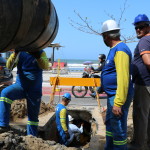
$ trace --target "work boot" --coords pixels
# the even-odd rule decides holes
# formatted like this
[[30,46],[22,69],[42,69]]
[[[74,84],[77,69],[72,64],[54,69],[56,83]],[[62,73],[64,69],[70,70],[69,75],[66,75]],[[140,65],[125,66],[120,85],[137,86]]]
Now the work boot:
[[89,94],[89,95],[94,98],[97,97],[92,93]]
[[10,130],[10,128],[8,127],[4,127],[0,126],[0,134],[6,132]]

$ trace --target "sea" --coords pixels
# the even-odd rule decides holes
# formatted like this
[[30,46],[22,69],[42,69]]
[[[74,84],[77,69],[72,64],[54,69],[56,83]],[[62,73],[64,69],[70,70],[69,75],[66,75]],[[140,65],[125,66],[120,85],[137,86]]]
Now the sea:
[[56,62],[60,61],[58,62],[65,62],[67,65],[68,71],[73,72],[83,72],[85,67],[93,66],[95,68],[99,67],[98,66],[98,62],[99,64],[98,60],[83,59],[61,59],[59,60],[55,60]]

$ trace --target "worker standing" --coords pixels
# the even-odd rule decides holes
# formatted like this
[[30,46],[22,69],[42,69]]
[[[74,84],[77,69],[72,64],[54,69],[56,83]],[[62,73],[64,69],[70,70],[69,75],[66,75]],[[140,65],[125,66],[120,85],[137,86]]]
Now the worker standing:
[[108,54],[104,68],[102,70],[101,78],[102,86],[103,90],[107,93],[107,103],[106,124],[106,139],[105,150],[127,150],[127,120],[128,110],[132,99],[133,93],[133,88],[132,83],[130,78],[131,70],[131,63],[132,55],[130,50],[125,43],[123,43],[120,39],[120,28],[114,20],[108,20],[103,23],[102,28],[102,35],[104,43],[110,48],[109,54]]
[[66,145],[66,147],[69,143],[68,144],[68,140],[70,137],[68,129],[69,131],[69,123],[67,110],[66,106],[68,105],[71,100],[71,96],[70,93],[66,93],[62,96],[62,100],[61,103],[56,106],[56,124],[59,136],[59,143],[62,144]]
[[[39,50],[41,51],[33,52],[20,52],[16,51],[9,56],[6,66],[10,69],[13,65],[15,61],[16,62],[15,66],[13,67],[17,66],[17,72],[16,83],[13,84],[9,86],[2,90],[0,100],[0,133],[7,131],[9,128],[10,111],[11,105],[15,99],[16,100],[26,98],[27,102],[27,111],[28,115],[27,130],[27,135],[30,135],[37,136],[38,132],[38,121],[39,123],[38,117],[40,106],[42,94],[42,70],[44,69],[48,70],[49,66],[48,60],[46,54],[43,50]],[[18,58],[17,63],[16,61],[16,57]]]
[[139,15],[135,17],[133,25],[135,26],[135,30],[137,35],[137,38],[140,39],[136,47],[134,52],[133,67],[133,79],[135,86],[133,102],[133,123],[134,131],[133,140],[129,146],[129,150],[143,150],[147,149],[144,147],[145,143],[148,147],[149,150],[150,148],[150,21],[148,17],[144,14],[139,14]]

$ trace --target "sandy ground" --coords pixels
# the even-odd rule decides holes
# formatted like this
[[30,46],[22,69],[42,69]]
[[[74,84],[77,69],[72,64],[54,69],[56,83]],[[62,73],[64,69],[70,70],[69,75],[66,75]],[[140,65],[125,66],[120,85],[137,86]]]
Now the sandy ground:
[[[51,143],[49,142],[47,143],[41,139],[30,136],[24,136],[20,139],[20,137],[17,136],[12,138],[12,137],[11,133],[7,133],[3,135],[0,134],[0,149],[5,150],[10,149],[8,148],[10,144],[11,143],[14,147],[14,145],[17,146],[13,149],[24,150],[36,150],[34,149],[41,150],[51,150],[55,149],[59,150],[68,149],[73,150],[73,148],[68,148],[58,145],[56,144],[58,143]],[[105,125],[104,125],[102,117],[98,108],[94,106],[92,113],[93,118],[95,118],[96,122],[98,125],[98,131],[95,126],[94,128],[93,126],[93,133],[91,137],[90,143],[86,144],[82,149],[83,150],[102,150],[104,149],[105,139]],[[20,100],[22,101],[16,101],[12,104],[11,109],[11,124],[14,125],[23,124],[21,125],[26,125],[27,119],[26,114],[27,116],[27,109],[25,100]],[[54,110],[48,105],[43,102],[41,105],[40,113],[39,118],[39,126],[44,126],[48,121],[50,117],[54,115]],[[128,142],[130,142],[132,137],[133,128],[132,115],[132,104],[129,110],[128,123]],[[56,74],[51,74],[50,72],[46,72],[43,74],[43,78],[45,82],[49,82],[50,75],[51,76],[56,76]],[[82,73],[69,73],[67,74],[61,75],[59,76],[68,77],[81,77]],[[5,140],[10,138],[11,139],[19,139],[17,140],[16,140],[16,145],[14,141],[10,142],[12,140]],[[15,77],[16,72],[14,71],[13,73]],[[17,142],[18,140],[22,141],[18,143]],[[20,145],[19,143],[21,143],[21,147]],[[22,147],[24,148],[19,148]]]
[[[95,118],[96,121],[98,125],[98,129],[95,128],[95,132],[93,129],[93,134],[91,137],[90,143],[86,144],[84,147],[85,150],[103,150],[105,142],[105,125],[104,125],[102,117],[99,109],[97,108],[99,107],[94,107],[94,109],[92,111],[92,117]],[[11,117],[13,121],[10,123],[15,124],[20,124],[25,125],[27,121],[26,112],[26,104],[25,100],[20,100],[22,101],[18,101],[14,102],[12,106]],[[46,105],[43,101],[41,105],[39,120],[40,122],[39,126],[44,126],[48,121],[54,113],[54,110],[50,108],[48,104]],[[132,105],[131,105],[128,118],[128,139],[129,143],[132,137],[133,128],[132,117]],[[94,127],[93,128],[94,130]]]
[[[96,121],[98,125],[98,129],[94,131],[93,130],[93,134],[91,137],[90,143],[86,144],[82,150],[102,150],[104,149],[105,139],[105,125],[104,125],[102,117],[100,113],[99,108],[95,107],[93,108],[92,114]],[[58,148],[59,149],[59,150],[68,149],[70,148],[63,147],[59,148],[56,146],[60,146],[55,143],[49,143],[47,146],[47,143],[41,139],[30,137],[23,136],[22,145],[23,148],[29,150],[33,150],[37,149],[38,150],[47,150],[49,149],[54,150]],[[15,125],[19,124],[26,125],[27,119],[26,114],[27,116],[27,111],[26,104],[25,100],[19,100],[21,101],[16,101],[12,104],[11,109],[11,124]],[[40,126],[44,126],[48,121],[51,116],[53,116],[54,112],[52,108],[48,105],[47,105],[43,102],[41,105],[40,113],[39,118],[39,124]],[[131,105],[128,118],[128,139],[129,143],[132,137],[133,128],[132,117],[132,105]],[[45,73],[44,74],[44,81],[49,81],[50,74],[47,72]],[[73,75],[75,74],[63,75],[66,76],[74,76],[78,77],[81,76],[81,73],[76,73],[78,74]],[[1,140],[5,139],[3,134],[2,137],[0,134],[0,138]],[[3,149],[1,145],[2,141],[0,144],[0,149]],[[6,135],[7,140],[9,135],[9,134]],[[3,144],[3,147],[6,147],[6,144]],[[56,74],[54,74],[50,76],[56,76]],[[43,145],[43,147],[40,146]],[[5,148],[6,150],[8,149],[6,148]],[[20,150],[19,147],[18,150]],[[43,143],[45,144],[40,144]],[[35,144],[36,142],[36,146]]]

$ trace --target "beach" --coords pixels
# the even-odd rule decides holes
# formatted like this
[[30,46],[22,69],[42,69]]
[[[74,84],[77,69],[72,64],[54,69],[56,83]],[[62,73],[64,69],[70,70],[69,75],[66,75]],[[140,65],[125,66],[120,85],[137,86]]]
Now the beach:
[[[85,65],[82,63],[86,60],[74,60],[71,59],[66,61],[67,62],[67,66],[63,68],[59,68],[62,70],[58,71],[58,68],[52,68],[52,70],[44,71],[43,72],[43,82],[49,82],[50,77],[54,77],[58,75],[61,77],[78,77],[76,78],[80,77],[78,78],[82,77],[82,73],[84,72],[84,68],[86,67],[93,66],[95,68],[97,68],[98,64],[96,64],[96,59],[95,61],[91,60],[91,61],[95,63],[89,65]],[[14,68],[12,72],[14,77],[14,82],[16,79],[17,68]],[[59,61],[62,62],[63,62],[63,60]]]

